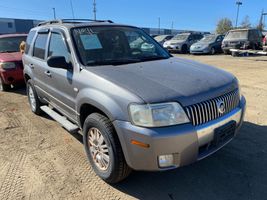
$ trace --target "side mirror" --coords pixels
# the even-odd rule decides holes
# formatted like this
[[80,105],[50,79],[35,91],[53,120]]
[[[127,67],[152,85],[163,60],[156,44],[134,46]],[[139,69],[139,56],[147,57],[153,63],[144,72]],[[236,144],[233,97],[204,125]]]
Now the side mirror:
[[68,64],[64,56],[52,56],[48,58],[47,63],[49,67],[55,68],[70,69],[71,65],[69,62]]

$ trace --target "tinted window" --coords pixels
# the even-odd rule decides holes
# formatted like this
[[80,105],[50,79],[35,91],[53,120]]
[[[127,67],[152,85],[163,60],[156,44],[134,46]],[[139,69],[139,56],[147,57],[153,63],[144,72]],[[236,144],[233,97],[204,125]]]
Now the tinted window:
[[0,53],[18,52],[20,51],[19,48],[19,47],[21,43],[21,42],[26,40],[26,36],[19,36],[15,37],[10,37],[0,38]]
[[61,34],[57,33],[52,33],[51,36],[49,48],[49,55],[47,56],[64,56],[67,62],[68,62],[69,58],[69,52],[66,45],[64,40]]
[[34,56],[38,58],[43,59],[45,58],[45,49],[47,41],[48,35],[49,34],[45,34],[41,33],[42,34],[38,34],[37,38],[36,38],[34,46],[33,55]]
[[26,46],[25,53],[28,54],[30,47],[30,46],[32,43],[34,36],[36,32],[37,31],[31,31],[28,35],[26,42]]

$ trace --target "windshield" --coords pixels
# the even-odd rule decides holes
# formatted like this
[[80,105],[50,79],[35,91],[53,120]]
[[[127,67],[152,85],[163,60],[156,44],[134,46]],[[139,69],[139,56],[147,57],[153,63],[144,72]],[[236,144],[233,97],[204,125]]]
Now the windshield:
[[248,37],[248,31],[244,30],[245,31],[233,31],[229,32],[227,36],[226,37],[227,40],[238,39],[247,39]]
[[173,37],[175,38],[172,39],[177,40],[188,40],[186,39],[190,36],[189,35],[179,34]]
[[199,41],[204,42],[214,42],[216,40],[216,36],[214,35],[207,35]]
[[72,29],[72,33],[81,61],[83,65],[91,66],[104,65],[115,65],[146,61],[160,59],[166,59],[170,57],[169,53],[165,50],[149,36],[143,31],[137,28],[128,27],[102,26],[100,27],[81,27]]
[[0,38],[0,53],[18,52],[20,51],[19,47],[21,42],[24,41],[26,41],[26,36],[20,36],[18,37],[12,37]]

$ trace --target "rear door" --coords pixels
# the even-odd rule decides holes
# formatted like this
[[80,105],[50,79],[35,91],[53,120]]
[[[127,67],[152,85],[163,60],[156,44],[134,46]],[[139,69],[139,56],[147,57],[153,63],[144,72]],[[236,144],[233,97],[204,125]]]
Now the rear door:
[[[49,100],[49,96],[47,93],[48,88],[47,81],[49,81],[44,73],[45,72],[47,67],[46,60],[47,55],[46,57],[47,52],[46,51],[48,43],[48,41],[49,29],[43,29],[39,30],[35,39],[33,46],[31,59],[29,59],[29,65],[32,70],[33,76],[34,85],[39,97],[43,98],[44,99]],[[27,53],[27,49],[26,47],[26,51]]]

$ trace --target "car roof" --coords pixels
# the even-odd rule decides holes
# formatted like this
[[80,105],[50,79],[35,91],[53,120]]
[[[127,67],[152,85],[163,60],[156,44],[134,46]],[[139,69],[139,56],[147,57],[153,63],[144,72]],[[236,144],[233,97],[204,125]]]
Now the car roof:
[[43,27],[45,28],[48,27],[57,27],[59,26],[64,27],[68,29],[81,27],[94,26],[120,26],[131,27],[135,27],[130,25],[120,24],[114,23],[113,21],[109,20],[99,20],[81,19],[61,19],[59,20],[45,21],[38,24],[38,26],[33,29],[39,29]]
[[27,36],[27,34],[2,34],[4,35],[0,35],[0,38],[5,38],[12,37],[16,37]]
[[256,30],[258,29],[252,28],[244,28],[242,29],[235,29],[228,31],[230,32],[243,31]]

